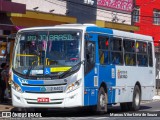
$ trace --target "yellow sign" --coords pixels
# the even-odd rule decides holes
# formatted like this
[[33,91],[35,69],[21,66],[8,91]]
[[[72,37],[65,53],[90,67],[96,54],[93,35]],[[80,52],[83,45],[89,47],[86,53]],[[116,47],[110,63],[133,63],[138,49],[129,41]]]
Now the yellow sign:
[[51,68],[51,72],[63,72],[68,70],[72,67],[53,67],[55,68]]

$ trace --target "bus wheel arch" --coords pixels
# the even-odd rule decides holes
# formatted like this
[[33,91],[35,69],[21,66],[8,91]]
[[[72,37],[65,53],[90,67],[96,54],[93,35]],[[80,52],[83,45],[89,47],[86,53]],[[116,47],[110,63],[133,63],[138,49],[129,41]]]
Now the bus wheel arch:
[[98,97],[97,108],[97,112],[101,113],[102,114],[107,112],[107,106],[108,100],[107,91],[107,87],[105,83],[103,81],[102,84],[101,84],[99,89],[98,92]]
[[99,91],[102,86],[107,94],[107,86],[105,82],[102,82],[99,88]]

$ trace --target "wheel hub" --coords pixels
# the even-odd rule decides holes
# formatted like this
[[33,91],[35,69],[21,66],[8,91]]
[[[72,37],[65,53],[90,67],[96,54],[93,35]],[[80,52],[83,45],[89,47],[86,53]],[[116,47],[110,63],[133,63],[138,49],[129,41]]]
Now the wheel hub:
[[138,93],[137,93],[135,97],[135,102],[136,106],[138,106],[140,101],[140,97]]
[[101,108],[104,108],[105,106],[105,95],[101,94],[100,97],[100,104]]

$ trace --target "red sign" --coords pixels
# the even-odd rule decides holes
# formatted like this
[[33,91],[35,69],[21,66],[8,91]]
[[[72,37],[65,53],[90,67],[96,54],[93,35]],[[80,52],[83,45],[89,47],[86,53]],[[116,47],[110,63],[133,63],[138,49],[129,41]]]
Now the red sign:
[[97,0],[97,6],[108,8],[120,10],[128,12],[132,12],[133,6],[133,0]]
[[37,98],[37,102],[39,103],[44,102],[44,103],[49,102],[49,98]]

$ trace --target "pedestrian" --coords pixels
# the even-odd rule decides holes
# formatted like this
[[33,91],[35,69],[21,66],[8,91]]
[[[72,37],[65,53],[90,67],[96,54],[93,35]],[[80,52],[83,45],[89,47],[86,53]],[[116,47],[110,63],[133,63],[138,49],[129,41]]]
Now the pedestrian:
[[2,63],[1,66],[2,69],[1,73],[0,86],[2,91],[1,92],[1,96],[0,94],[1,98],[1,102],[3,102],[1,103],[6,102],[4,98],[5,96],[5,90],[8,89],[8,79],[7,75],[8,77],[7,69],[8,67],[6,63]]

